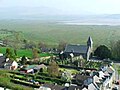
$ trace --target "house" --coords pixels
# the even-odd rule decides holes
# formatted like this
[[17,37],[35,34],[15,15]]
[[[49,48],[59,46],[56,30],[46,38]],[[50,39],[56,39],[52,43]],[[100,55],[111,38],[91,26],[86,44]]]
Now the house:
[[4,65],[6,61],[6,58],[4,56],[0,56],[0,68],[4,68]]
[[103,67],[99,70],[101,71],[92,72],[91,76],[93,76],[93,82],[98,89],[99,87],[99,90],[104,90],[111,89],[113,85],[113,83],[115,80],[115,71],[113,67],[111,66],[106,66],[104,67]]
[[106,79],[103,84],[103,90],[106,90],[111,88],[113,84],[113,83],[115,80],[115,71],[113,67],[112,66],[108,66],[105,72],[104,71]]
[[66,90],[83,90],[83,87],[79,86],[71,86]]
[[99,80],[98,76],[95,75],[95,76],[81,75],[77,74],[75,77],[75,81],[74,81],[76,85],[77,83],[77,86],[81,86],[83,88],[79,90],[99,90],[99,88],[97,84],[94,82],[98,82],[99,84]]
[[80,56],[81,55],[84,59],[89,60],[90,57],[93,49],[93,42],[91,37],[89,37],[87,43],[87,45],[81,45],[77,44],[79,45],[74,45],[70,44],[66,45],[64,52],[64,55],[65,53],[68,58],[69,58],[72,53],[74,56]]
[[38,65],[34,67],[34,71],[41,71],[42,73],[43,70],[47,70],[47,66],[43,64],[39,65]]
[[93,77],[91,76],[89,76],[77,74],[74,78],[74,84],[77,84],[78,86],[82,86],[91,84],[93,81]]
[[0,56],[3,56],[2,52],[1,54],[0,52]]
[[51,51],[49,48],[43,47],[41,48],[40,49],[40,50],[43,54],[44,52],[47,53]]
[[0,56],[0,68],[8,69],[12,70],[16,70],[18,66],[17,62],[12,60],[9,60],[9,58],[5,58],[4,56]]
[[16,61],[8,60],[4,65],[4,67],[5,69],[16,70],[18,66],[18,63]]
[[25,66],[22,68],[21,68],[20,72],[25,73],[34,73],[34,68],[37,66],[35,65],[28,65],[30,66]]
[[97,84],[98,84],[102,83],[100,79],[96,74],[94,77],[93,75],[93,83],[95,84],[97,88],[99,88]]
[[59,85],[49,84],[45,84],[41,86],[40,87],[38,90],[67,90],[67,88]]
[[87,86],[87,90],[100,90],[98,89],[97,88],[94,84],[95,83],[92,83]]
[[47,68],[48,67],[43,64],[39,65],[31,65],[25,66],[22,68],[21,68],[20,72],[27,73],[34,73],[38,71],[42,71],[44,68],[46,71]]

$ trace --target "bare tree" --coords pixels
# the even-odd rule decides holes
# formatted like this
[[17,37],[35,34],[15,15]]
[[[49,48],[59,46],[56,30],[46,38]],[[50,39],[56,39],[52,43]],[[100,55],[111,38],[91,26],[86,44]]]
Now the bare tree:
[[48,46],[43,42],[39,42],[38,44],[38,48],[44,48]]
[[33,58],[34,60],[38,60],[39,58],[39,53],[38,49],[34,48],[33,49]]
[[63,41],[61,41],[60,43],[59,41],[58,50],[63,51],[64,50],[66,45],[67,45],[67,43]]
[[54,61],[53,61],[49,64],[48,71],[51,76],[58,76],[59,74],[59,68],[58,64]]

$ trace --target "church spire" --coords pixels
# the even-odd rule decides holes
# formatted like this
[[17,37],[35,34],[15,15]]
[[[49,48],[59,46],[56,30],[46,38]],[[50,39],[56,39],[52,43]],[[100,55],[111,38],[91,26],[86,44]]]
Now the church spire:
[[93,46],[93,41],[91,37],[89,36],[87,43],[88,46],[92,48]]

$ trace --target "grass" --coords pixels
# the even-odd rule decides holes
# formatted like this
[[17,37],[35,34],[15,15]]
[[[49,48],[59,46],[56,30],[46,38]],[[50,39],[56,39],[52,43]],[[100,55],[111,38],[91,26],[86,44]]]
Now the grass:
[[78,73],[80,72],[74,69],[69,69],[63,68],[59,68],[59,70],[63,71],[67,71],[72,74]]
[[9,30],[22,31],[24,35],[24,37],[30,40],[38,42],[44,42],[48,44],[49,45],[57,45],[60,41],[64,41],[68,43],[82,44],[86,44],[86,43],[88,36],[90,36],[92,37],[94,42],[94,46],[100,45],[101,44],[105,44],[110,45],[110,42],[119,39],[120,31],[120,26],[105,26],[83,25],[82,26],[76,25],[68,25],[52,23],[38,21],[24,20],[12,20],[14,21],[7,20],[9,21],[5,20],[7,21],[1,21],[0,24],[0,29],[4,28]]
[[[25,55],[27,57],[31,58],[32,56],[32,50],[26,50],[21,49],[17,50],[18,57],[21,57]],[[42,57],[51,56],[53,54],[45,53],[40,53],[39,56]],[[6,47],[0,47],[0,53],[1,53],[5,54],[6,50]]]

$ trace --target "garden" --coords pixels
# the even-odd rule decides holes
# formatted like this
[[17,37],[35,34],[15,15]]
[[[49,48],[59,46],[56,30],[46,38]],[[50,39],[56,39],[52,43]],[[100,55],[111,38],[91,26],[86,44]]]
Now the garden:
[[22,85],[22,86],[18,84],[16,84],[10,81],[13,79],[9,76],[12,75],[8,72],[10,71],[4,70],[0,70],[0,86],[3,87],[8,88],[14,90],[33,90],[33,88],[27,87]]
[[[36,74],[27,74],[21,73],[17,71],[6,71],[0,70],[1,74],[0,72],[0,86],[5,87],[10,89],[19,90],[33,90],[33,88],[39,88],[40,86],[41,85],[45,83],[56,83],[60,85],[62,85],[66,83],[66,81],[61,80],[60,77],[53,77],[49,76],[49,75],[48,73],[44,73],[40,72]],[[28,87],[29,85],[29,89]]]

